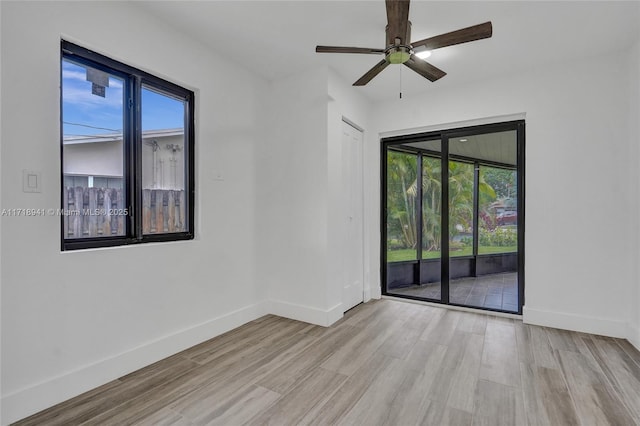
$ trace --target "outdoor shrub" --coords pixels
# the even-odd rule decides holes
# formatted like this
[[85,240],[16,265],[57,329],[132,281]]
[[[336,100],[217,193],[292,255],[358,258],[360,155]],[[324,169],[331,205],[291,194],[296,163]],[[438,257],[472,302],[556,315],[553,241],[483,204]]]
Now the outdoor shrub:
[[462,247],[469,247],[471,246],[473,242],[473,238],[471,237],[462,237],[460,241]]
[[517,244],[517,230],[514,228],[509,228],[497,227],[494,231],[490,231],[480,228],[479,237],[479,244],[482,246],[499,246],[497,247],[514,246]]

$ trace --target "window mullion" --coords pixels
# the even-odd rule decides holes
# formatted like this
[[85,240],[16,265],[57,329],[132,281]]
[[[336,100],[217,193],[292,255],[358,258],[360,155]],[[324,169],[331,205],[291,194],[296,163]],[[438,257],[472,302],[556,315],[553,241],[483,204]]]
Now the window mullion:
[[131,174],[132,197],[131,220],[133,231],[133,237],[137,240],[142,240],[143,236],[142,217],[142,154],[141,150],[142,140],[141,109],[141,94],[142,80],[138,75],[132,78],[133,87],[131,107],[132,123],[132,135],[130,153],[132,169]]

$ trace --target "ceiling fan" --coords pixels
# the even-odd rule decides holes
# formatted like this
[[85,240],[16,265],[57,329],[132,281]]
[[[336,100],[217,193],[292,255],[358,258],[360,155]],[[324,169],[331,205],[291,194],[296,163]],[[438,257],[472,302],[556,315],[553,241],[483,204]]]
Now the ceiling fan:
[[352,85],[357,86],[364,86],[390,64],[403,64],[422,76],[433,82],[445,76],[445,72],[418,57],[416,53],[487,38],[492,37],[492,23],[488,22],[417,41],[411,43],[411,23],[408,19],[409,13],[409,0],[386,0],[386,10],[388,23],[386,27],[386,49],[381,49],[354,47],[324,46],[316,46],[316,53],[346,53],[369,54],[382,54],[386,56]]

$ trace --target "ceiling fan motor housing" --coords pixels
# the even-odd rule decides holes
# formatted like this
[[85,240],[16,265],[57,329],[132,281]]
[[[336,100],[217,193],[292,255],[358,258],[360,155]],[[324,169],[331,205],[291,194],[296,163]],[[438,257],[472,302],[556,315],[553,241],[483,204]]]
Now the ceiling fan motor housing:
[[391,64],[402,64],[406,62],[410,59],[412,53],[413,53],[409,46],[404,46],[393,46],[385,51],[385,59]]
[[385,59],[391,64],[402,64],[408,61],[413,51],[410,44],[411,36],[411,22],[407,20],[407,28],[405,37],[402,39],[393,35],[389,34],[389,25],[387,25],[385,29],[387,49],[385,51]]

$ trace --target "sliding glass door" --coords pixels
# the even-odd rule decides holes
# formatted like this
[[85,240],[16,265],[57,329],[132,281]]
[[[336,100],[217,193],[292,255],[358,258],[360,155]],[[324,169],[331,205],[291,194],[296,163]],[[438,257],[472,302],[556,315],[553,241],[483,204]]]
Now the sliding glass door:
[[523,220],[524,122],[514,122],[391,138],[382,141],[382,212],[382,260],[383,294],[409,298],[520,314],[523,303]]
[[392,147],[386,151],[386,256],[388,268],[389,289],[399,292],[411,292],[420,297],[432,300],[441,300],[441,233],[442,177],[440,140],[427,140],[422,143],[423,148],[419,151],[409,145]]

